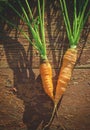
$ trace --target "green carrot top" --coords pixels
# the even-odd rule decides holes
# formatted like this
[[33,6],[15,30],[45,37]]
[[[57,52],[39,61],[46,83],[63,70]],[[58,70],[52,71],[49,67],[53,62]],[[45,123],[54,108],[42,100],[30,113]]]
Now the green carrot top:
[[28,27],[28,29],[32,35],[32,37],[34,40],[32,41],[30,37],[24,32],[26,31],[24,31],[19,28],[18,28],[8,20],[5,20],[14,27],[16,28],[23,33],[23,34],[32,45],[39,51],[41,58],[41,59],[45,60],[47,59],[46,48],[45,39],[44,24],[44,10],[45,6],[44,8],[45,5],[44,0],[42,0],[42,7],[40,1],[41,0],[38,0],[38,15],[36,19],[34,17],[29,3],[28,0],[25,0],[26,7],[26,9],[23,5],[21,0],[18,0],[16,1],[20,7],[22,11],[23,15],[21,14],[20,13],[9,1],[8,3],[9,7],[18,15],[23,22],[25,22]]
[[[61,8],[63,15],[66,28],[67,34],[69,41],[71,49],[72,48],[76,48],[79,40],[82,29],[86,21],[88,16],[90,13],[90,11],[88,12],[86,16],[85,15],[86,8],[88,4],[89,0],[82,0],[84,1],[80,0],[73,0],[74,7],[73,20],[72,19],[73,23],[70,23],[70,21],[67,8],[66,3],[66,1],[64,0],[59,0],[60,2]],[[77,8],[78,6],[78,10]],[[72,28],[71,26],[72,24]]]

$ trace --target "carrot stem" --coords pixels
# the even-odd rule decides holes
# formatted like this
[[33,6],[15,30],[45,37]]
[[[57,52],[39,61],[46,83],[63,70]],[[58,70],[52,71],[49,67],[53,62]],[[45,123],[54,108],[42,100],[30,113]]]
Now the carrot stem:
[[[74,47],[74,46],[76,47],[78,43],[82,29],[90,13],[90,12],[89,10],[86,16],[85,14],[86,8],[88,4],[89,0],[84,0],[83,5],[81,0],[80,2],[79,0],[79,2],[75,0],[74,1],[74,9],[73,13],[74,17],[71,24],[69,14],[67,8],[67,6],[65,0],[59,0],[60,2],[62,12],[66,28],[68,39],[69,39],[70,47]],[[78,12],[77,9],[78,2],[81,7],[78,9]],[[72,25],[74,26],[71,26]]]
[[[29,0],[25,0],[25,5],[26,3],[27,11],[26,9],[22,3],[22,1],[18,0],[18,4],[20,7],[22,11],[22,15],[18,10],[18,9],[13,6],[10,2],[8,2],[8,6],[18,15],[23,22],[25,22],[28,27],[28,30],[31,32],[32,36],[33,40],[34,38],[34,42],[31,44],[39,51],[41,59],[46,60],[47,60],[46,48],[45,39],[44,24],[44,10],[45,6],[44,2],[46,1],[42,0],[42,4],[41,6],[40,0],[38,0],[38,16],[37,18],[39,19],[34,18],[33,14],[31,10],[30,5],[28,1]],[[22,31],[26,39],[27,36],[27,40],[30,42],[31,41],[30,37],[25,33],[27,32]],[[11,26],[12,24],[13,23],[8,22],[9,23],[10,23]],[[14,27],[16,28],[15,25]]]

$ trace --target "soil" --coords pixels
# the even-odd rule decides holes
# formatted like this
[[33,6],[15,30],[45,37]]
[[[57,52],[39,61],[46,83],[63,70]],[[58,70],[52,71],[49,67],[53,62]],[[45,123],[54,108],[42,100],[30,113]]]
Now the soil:
[[[22,82],[24,83],[18,83],[17,87],[13,86],[11,82],[7,80],[7,76],[5,80],[5,74],[9,73],[10,75],[10,70],[6,69],[2,70],[1,68],[0,73],[4,76],[0,77],[0,130],[42,130],[42,127],[49,121],[53,108],[53,104],[49,97],[45,94],[42,88],[41,80],[39,75],[36,79],[32,79],[33,83],[32,83],[28,80]],[[90,69],[74,69],[73,73],[72,78],[68,86],[67,90],[63,96],[62,100],[61,101],[58,106],[58,112],[57,116],[55,116],[53,121],[51,125],[47,130],[89,130],[90,128]],[[38,75],[38,69],[37,71],[35,70]]]

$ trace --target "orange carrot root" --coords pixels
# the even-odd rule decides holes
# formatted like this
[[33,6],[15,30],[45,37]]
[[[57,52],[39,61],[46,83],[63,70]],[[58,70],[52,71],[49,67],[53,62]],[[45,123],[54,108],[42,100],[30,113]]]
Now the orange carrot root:
[[60,100],[63,94],[66,90],[68,83],[70,80],[74,66],[76,62],[77,58],[77,49],[76,48],[74,49],[75,48],[71,48],[67,50],[63,58],[63,62],[59,75],[56,88],[55,99],[55,104],[59,104],[58,103]]
[[57,113],[57,107],[58,103],[60,100],[65,91],[66,91],[67,85],[70,80],[72,72],[73,69],[77,59],[77,51],[78,50],[74,49],[71,48],[67,50],[63,58],[63,62],[59,75],[57,83],[55,96],[54,101],[54,107],[50,121],[48,123],[44,128],[45,128],[49,127],[52,121],[55,114],[56,111]]
[[50,63],[47,61],[43,61],[45,62],[41,63],[40,68],[40,72],[42,81],[43,87],[47,95],[53,100],[54,100],[53,89],[52,76],[52,69]]

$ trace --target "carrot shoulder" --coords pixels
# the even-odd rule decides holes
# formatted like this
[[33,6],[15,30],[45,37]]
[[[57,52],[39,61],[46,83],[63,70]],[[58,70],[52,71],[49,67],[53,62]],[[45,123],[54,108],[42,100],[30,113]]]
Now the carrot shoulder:
[[59,74],[57,83],[56,87],[55,100],[55,104],[59,104],[58,103],[63,94],[66,90],[68,83],[70,80],[72,73],[72,71],[76,62],[77,58],[77,49],[75,48],[76,49],[72,48],[69,48],[64,55],[63,60],[62,66]]
[[53,92],[53,88],[52,75],[52,69],[50,63],[47,61],[43,61],[40,65],[40,72],[42,81],[43,87],[47,95],[53,100],[54,99]]

